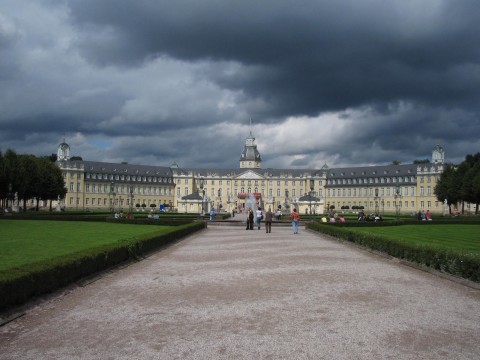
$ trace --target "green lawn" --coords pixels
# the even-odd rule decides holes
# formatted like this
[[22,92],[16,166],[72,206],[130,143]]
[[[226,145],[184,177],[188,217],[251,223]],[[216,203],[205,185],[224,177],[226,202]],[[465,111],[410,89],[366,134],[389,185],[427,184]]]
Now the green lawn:
[[424,245],[440,249],[471,253],[480,254],[480,225],[424,225],[414,225],[393,226],[379,227],[351,228],[348,229],[357,232],[379,235],[392,239],[419,245]]
[[119,224],[98,222],[80,222],[37,220],[1,220],[0,225],[0,271],[6,270],[26,264],[54,258],[86,249],[117,242],[128,241],[147,234],[169,232],[175,227],[164,226]]

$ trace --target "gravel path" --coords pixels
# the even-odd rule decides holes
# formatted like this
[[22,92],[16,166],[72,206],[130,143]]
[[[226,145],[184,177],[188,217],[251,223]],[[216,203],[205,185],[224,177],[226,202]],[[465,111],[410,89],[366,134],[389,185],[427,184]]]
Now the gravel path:
[[29,308],[25,315],[0,328],[0,359],[313,359],[480,359],[480,291],[401,264],[397,262],[303,230],[295,236],[288,227],[273,227],[272,233],[266,234],[264,230],[245,231],[243,227],[215,225],[143,260],[105,274],[86,286],[75,286]]

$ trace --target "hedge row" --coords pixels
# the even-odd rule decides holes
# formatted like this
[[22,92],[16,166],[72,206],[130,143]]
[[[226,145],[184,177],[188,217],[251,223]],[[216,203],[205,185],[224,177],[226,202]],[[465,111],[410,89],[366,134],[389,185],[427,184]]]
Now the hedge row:
[[67,221],[100,222],[105,222],[105,215],[101,216],[97,215],[71,215],[67,216],[61,215],[35,215],[25,214],[20,216],[16,215],[12,216],[6,216],[0,217],[0,219],[11,220],[42,220],[63,221]]
[[192,223],[191,219],[167,218],[168,217],[156,219],[148,218],[138,218],[128,219],[124,218],[116,219],[112,217],[106,218],[106,222],[111,223],[133,224],[140,225],[153,225],[172,226],[176,226],[188,224]]
[[107,269],[130,259],[137,259],[142,255],[173,242],[205,227],[204,221],[191,223],[179,226],[169,233],[156,236],[148,236],[115,244],[111,244],[86,250],[46,261],[32,264],[0,273],[0,310],[24,303],[33,297],[50,292],[85,277]]
[[[417,245],[407,244],[377,235],[358,233],[352,230],[349,230],[347,226],[336,226],[336,224],[326,224],[315,222],[307,223],[308,228],[328,235],[355,243],[365,247],[371,249],[385,253],[397,258],[403,259],[438,270],[457,276],[477,282],[480,282],[480,256],[475,254],[465,253],[460,253],[452,251],[433,249],[423,245]],[[384,223],[383,226],[392,225]]]
[[109,216],[101,215],[72,215],[68,216],[58,215],[51,215],[45,216],[33,215],[29,216],[25,215],[20,217],[15,216],[7,217],[1,217],[0,219],[11,220],[45,220],[60,221],[93,222],[99,222],[120,223],[129,224],[152,225],[177,226],[187,224],[192,222],[193,218],[178,217],[161,217],[158,219],[143,217],[129,219],[123,218],[117,219],[110,215]]

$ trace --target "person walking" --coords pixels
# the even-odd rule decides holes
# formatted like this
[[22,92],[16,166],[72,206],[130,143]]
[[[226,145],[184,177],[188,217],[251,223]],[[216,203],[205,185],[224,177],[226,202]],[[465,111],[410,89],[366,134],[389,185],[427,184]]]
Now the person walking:
[[299,218],[300,220],[299,214],[296,210],[296,208],[294,208],[290,216],[290,217],[292,221],[292,228],[293,234],[298,234],[298,228]]
[[263,213],[260,207],[256,210],[255,218],[256,216],[256,224],[258,228],[259,231],[260,229],[260,225],[261,221],[263,218]]
[[248,210],[247,217],[247,225],[246,230],[253,230],[253,226],[254,216],[252,209],[251,208]]
[[266,233],[271,233],[271,229],[273,214],[270,207],[269,207],[265,214],[265,221]]
[[210,211],[210,221],[215,221],[215,211],[213,207]]

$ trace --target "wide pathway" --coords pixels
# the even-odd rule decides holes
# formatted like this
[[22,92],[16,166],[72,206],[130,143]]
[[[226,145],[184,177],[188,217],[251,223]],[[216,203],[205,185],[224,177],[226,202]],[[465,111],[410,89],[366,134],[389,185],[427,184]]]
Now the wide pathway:
[[209,226],[209,228],[150,256],[144,260],[105,274],[88,285],[72,287],[30,308],[25,315],[0,328],[0,359],[373,359],[480,359],[480,291],[401,264],[396,261],[302,230],[295,236],[288,227],[274,227],[270,235],[263,230],[246,231],[241,226]]

